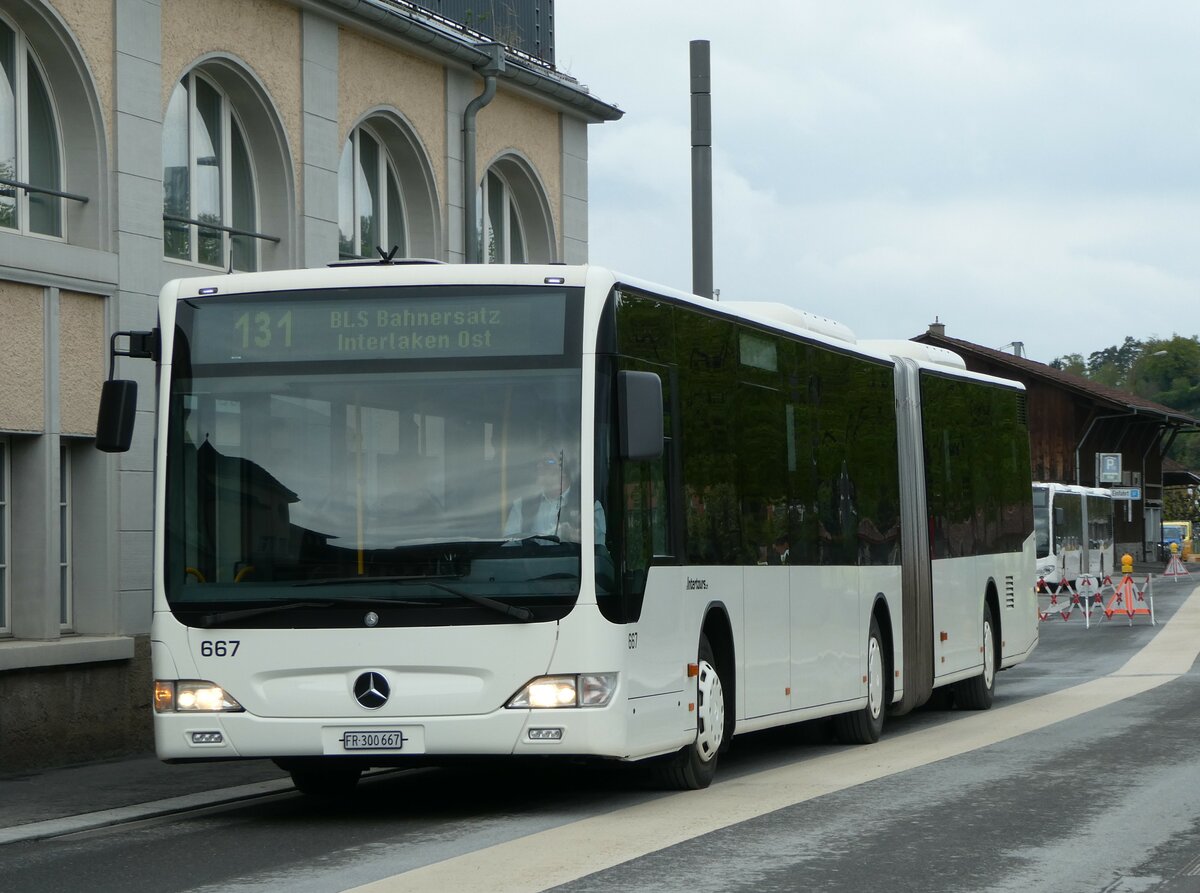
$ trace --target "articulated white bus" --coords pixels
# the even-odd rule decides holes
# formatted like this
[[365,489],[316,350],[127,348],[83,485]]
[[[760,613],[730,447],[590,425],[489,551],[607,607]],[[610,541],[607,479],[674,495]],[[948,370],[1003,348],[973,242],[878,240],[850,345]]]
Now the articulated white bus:
[[[385,264],[198,278],[168,282],[159,302],[159,333],[132,333],[124,355],[157,357],[159,363],[153,647],[155,736],[158,755],[167,762],[269,757],[291,772],[301,791],[330,793],[353,786],[363,769],[474,755],[522,755],[654,760],[666,785],[690,789],[710,784],[720,752],[743,732],[831,715],[841,740],[868,743],[879,738],[887,712],[904,713],[944,686],[966,709],[990,706],[997,671],[1025,660],[1037,643],[1029,447],[1021,385],[967,372],[957,356],[908,342],[860,344],[840,325],[778,305],[716,304],[593,267]],[[127,449],[136,394],[131,382],[109,381],[104,392],[98,447]]]
[[1087,574],[1099,580],[1114,572],[1113,503],[1111,491],[1107,489],[1052,483],[1035,482],[1033,496],[1034,523],[1039,587],[1056,588],[1065,580],[1073,585],[1078,577]]

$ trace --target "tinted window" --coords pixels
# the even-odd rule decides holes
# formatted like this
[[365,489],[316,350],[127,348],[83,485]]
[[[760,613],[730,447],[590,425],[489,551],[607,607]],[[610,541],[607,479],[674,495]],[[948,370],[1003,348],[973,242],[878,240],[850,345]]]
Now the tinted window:
[[1019,550],[1033,527],[1028,435],[1025,421],[1023,393],[998,386],[922,373],[921,388],[927,495],[933,558],[945,558]]
[[882,564],[899,562],[899,488],[893,368],[658,300],[624,295],[618,301],[617,329],[622,368],[640,368],[625,357],[669,366],[678,383],[674,409],[679,416],[671,430],[677,431],[686,562],[693,564]]

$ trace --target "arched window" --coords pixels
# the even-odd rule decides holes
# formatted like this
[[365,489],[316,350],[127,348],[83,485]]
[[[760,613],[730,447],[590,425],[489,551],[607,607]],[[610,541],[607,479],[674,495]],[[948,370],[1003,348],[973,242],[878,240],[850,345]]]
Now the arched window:
[[169,258],[242,271],[259,269],[258,203],[255,177],[243,127],[226,93],[202,74],[192,71],[178,82],[168,105],[163,125],[164,254]]
[[558,258],[557,243],[553,218],[546,191],[534,167],[517,153],[508,152],[493,161],[479,186],[475,226],[481,240],[481,258],[484,263],[554,263]]
[[477,228],[481,234],[482,257],[485,263],[526,263],[526,240],[517,203],[507,180],[493,169],[488,171],[480,188],[478,206]]
[[405,207],[396,166],[384,141],[375,131],[364,124],[353,130],[343,149],[338,172],[339,207],[339,258],[344,259],[376,257],[377,247],[388,253],[395,247],[399,257],[409,257],[408,230]]
[[63,237],[61,143],[57,117],[42,69],[23,34],[0,19],[0,227],[55,237]]

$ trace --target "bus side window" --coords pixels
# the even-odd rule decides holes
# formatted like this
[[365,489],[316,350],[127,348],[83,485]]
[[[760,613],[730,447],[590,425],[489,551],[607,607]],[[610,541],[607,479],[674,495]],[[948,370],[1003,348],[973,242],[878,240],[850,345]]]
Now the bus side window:
[[623,471],[623,512],[624,516],[622,568],[622,587],[626,596],[639,601],[644,592],[646,576],[655,556],[667,555],[669,550],[668,501],[666,491],[666,451],[656,460],[625,463]]
[[[670,418],[671,394],[670,375],[665,369],[634,361],[624,361],[623,366],[644,367],[640,370],[629,369],[630,376],[652,374],[652,387],[641,395],[642,406],[637,406],[632,394],[621,389],[618,404],[627,399],[631,401],[622,411],[626,418],[622,424],[632,428],[634,415],[643,420],[655,419],[643,432],[643,449],[626,453],[629,457],[621,461],[621,489],[620,494],[622,521],[618,559],[626,617],[639,616],[648,571],[657,556],[667,556],[671,551],[671,533],[669,523],[670,502],[667,491],[670,445]],[[661,399],[662,416],[654,419],[660,406],[645,403],[647,395],[657,403]],[[655,450],[650,446],[658,437],[662,438],[658,455],[648,458]],[[654,391],[661,389],[661,398]]]

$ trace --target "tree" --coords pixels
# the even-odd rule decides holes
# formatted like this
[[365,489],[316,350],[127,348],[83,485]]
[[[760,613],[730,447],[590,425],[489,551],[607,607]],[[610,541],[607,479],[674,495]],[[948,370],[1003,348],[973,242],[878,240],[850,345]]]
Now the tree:
[[1052,368],[1074,374],[1083,377],[1087,377],[1087,369],[1086,364],[1082,355],[1078,353],[1072,353],[1052,360],[1049,364]]
[[1148,340],[1142,354],[1138,357],[1129,373],[1127,389],[1133,393],[1193,416],[1200,415],[1200,341],[1196,336],[1186,337],[1176,335],[1168,340]]
[[1127,335],[1121,346],[1113,346],[1090,354],[1087,363],[1088,377],[1098,383],[1121,388],[1125,387],[1132,367],[1144,351],[1144,344]]
[[[1085,363],[1081,354],[1075,353],[1056,358],[1050,365],[1054,368],[1074,373],[1101,384],[1116,387],[1191,416],[1200,418],[1200,337],[1173,335],[1170,339],[1152,338],[1144,342],[1126,336],[1123,343],[1090,353]],[[1187,468],[1200,468],[1200,434],[1181,434],[1176,439],[1168,455]]]
[[[1147,342],[1141,355],[1130,370],[1128,388],[1133,393],[1194,417],[1200,417],[1200,340],[1195,336],[1187,337],[1174,335],[1169,339],[1153,339]],[[1172,445],[1169,456],[1187,468],[1200,468],[1200,438],[1193,434],[1181,434]]]
[[1190,487],[1170,487],[1163,490],[1163,521],[1187,520],[1192,522],[1194,530],[1200,522],[1200,492]]

